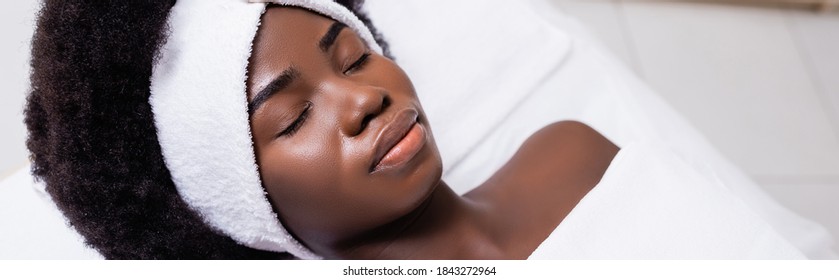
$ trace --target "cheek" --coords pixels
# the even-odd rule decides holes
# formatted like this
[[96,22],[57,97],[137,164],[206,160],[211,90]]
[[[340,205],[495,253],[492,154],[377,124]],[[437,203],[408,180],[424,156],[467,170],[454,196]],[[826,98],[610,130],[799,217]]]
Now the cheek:
[[301,131],[293,138],[301,140],[278,143],[269,149],[259,151],[260,174],[270,201],[286,227],[297,234],[309,234],[312,230],[330,232],[340,227],[346,218],[343,214],[347,213],[357,205],[362,205],[366,202],[359,201],[358,192],[347,191],[353,186],[363,185],[365,181],[352,171],[353,159],[345,155],[344,147],[340,139],[325,137],[311,137]]
[[303,207],[313,200],[328,200],[329,196],[324,195],[330,193],[327,188],[340,181],[334,171],[338,165],[335,154],[330,148],[312,142],[292,143],[294,145],[284,145],[278,144],[260,153],[259,167],[264,186],[275,207],[279,210],[287,209],[291,210]]

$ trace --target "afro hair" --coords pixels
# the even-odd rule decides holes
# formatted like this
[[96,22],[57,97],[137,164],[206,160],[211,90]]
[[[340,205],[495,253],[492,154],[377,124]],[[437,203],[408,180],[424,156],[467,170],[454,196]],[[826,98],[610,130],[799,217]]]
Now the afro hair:
[[[29,134],[27,142],[34,176],[45,183],[47,191],[74,229],[83,236],[87,244],[109,259],[292,259],[291,254],[262,251],[245,247],[207,225],[179,196],[163,159],[148,99],[150,95],[150,78],[159,47],[165,42],[167,34],[167,17],[175,1],[110,1],[46,0],[41,8],[32,45],[31,89],[25,109],[25,121]],[[354,13],[368,26],[388,57],[387,45],[373,27],[369,18],[361,12],[362,1],[336,0]]]

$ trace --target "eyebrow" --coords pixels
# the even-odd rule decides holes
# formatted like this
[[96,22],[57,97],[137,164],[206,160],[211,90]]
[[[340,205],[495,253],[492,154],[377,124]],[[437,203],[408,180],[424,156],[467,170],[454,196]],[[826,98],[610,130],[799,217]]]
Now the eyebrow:
[[342,23],[337,21],[332,24],[328,30],[320,40],[318,45],[322,52],[326,52],[335,42],[340,32],[347,26]]
[[[248,112],[251,114],[261,107],[262,104],[275,93],[281,91],[290,85],[300,74],[295,68],[292,67],[285,70],[271,82],[256,94],[252,100],[248,105]],[[322,52],[326,52],[335,42],[341,31],[347,26],[342,23],[335,21],[330,26],[326,33],[320,38],[318,45]]]
[[285,70],[255,95],[251,102],[248,105],[248,113],[252,114],[269,98],[274,94],[288,87],[300,74],[293,66]]

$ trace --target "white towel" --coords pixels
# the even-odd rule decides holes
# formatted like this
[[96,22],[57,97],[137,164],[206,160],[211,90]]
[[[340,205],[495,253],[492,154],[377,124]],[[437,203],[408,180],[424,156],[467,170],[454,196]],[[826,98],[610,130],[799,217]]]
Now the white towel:
[[529,259],[801,259],[805,256],[775,231],[725,186],[710,168],[686,161],[683,156],[663,148],[661,144],[651,145],[636,143],[623,147],[613,161],[599,184],[588,193],[547,239],[532,254]]
[[[269,202],[260,180],[253,150],[246,95],[246,80],[248,60],[251,54],[251,46],[266,6],[264,3],[249,3],[244,0],[179,0],[169,15],[169,26],[171,30],[152,74],[150,103],[153,111],[163,156],[179,194],[192,209],[199,213],[206,223],[224,233],[241,244],[257,249],[290,253],[300,258],[315,259],[319,257],[296,241],[280,223]],[[331,0],[265,0],[251,2],[269,2],[306,8],[340,21],[360,35],[372,50],[381,54],[381,49],[366,26],[350,11]]]

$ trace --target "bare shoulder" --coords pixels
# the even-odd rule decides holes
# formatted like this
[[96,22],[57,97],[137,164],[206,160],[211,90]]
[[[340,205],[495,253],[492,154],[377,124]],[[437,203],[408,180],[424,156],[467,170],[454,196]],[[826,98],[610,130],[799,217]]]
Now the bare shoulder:
[[617,152],[619,148],[613,143],[600,133],[591,127],[579,121],[559,121],[551,124],[541,129],[532,135],[524,142],[520,148],[519,153],[533,153],[537,152],[545,156],[558,156],[579,162],[587,159],[598,160],[611,160]]
[[619,148],[604,136],[591,127],[578,121],[561,121],[546,126],[529,136],[510,160],[487,181],[465,196],[480,202],[488,202],[492,211],[497,211],[500,223],[505,228],[514,229],[509,235],[515,236],[516,246],[511,249],[516,257],[525,257],[536,249],[577,205],[583,197],[599,183],[617,153]]
[[600,133],[586,124],[576,121],[560,121],[548,125],[536,132],[527,139],[511,159],[504,167],[508,174],[517,174],[516,178],[523,180],[529,185],[536,186],[552,185],[557,182],[562,182],[563,185],[592,186],[598,182],[619,150],[617,146]]
[[552,144],[548,146],[563,146],[568,145],[569,148],[586,149],[601,149],[617,148],[613,143],[600,133],[591,127],[579,121],[559,121],[544,127],[532,135],[522,147],[523,148],[528,144]]

